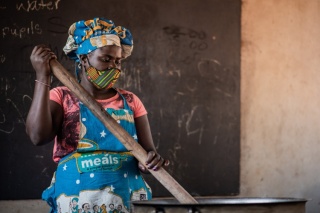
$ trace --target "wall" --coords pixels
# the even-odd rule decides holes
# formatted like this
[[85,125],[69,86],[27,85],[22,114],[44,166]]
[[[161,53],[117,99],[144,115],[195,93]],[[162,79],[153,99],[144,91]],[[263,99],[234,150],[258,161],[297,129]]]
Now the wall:
[[242,10],[241,93],[241,189],[241,196],[283,196],[308,198],[307,207],[308,213],[320,212],[320,181],[319,177],[320,171],[319,163],[320,159],[319,151],[320,145],[320,112],[319,108],[320,100],[320,74],[320,0],[243,0]]
[[[241,126],[241,196],[301,197],[311,199],[307,204],[307,213],[319,212],[320,188],[320,182],[318,177],[320,173],[318,163],[320,156],[318,152],[320,131],[320,113],[319,109],[320,102],[318,86],[320,82],[319,72],[320,68],[320,0],[243,0],[242,17],[242,41],[243,39],[241,70],[241,111],[242,115]],[[38,201],[31,201],[34,206],[33,212],[46,212]],[[21,205],[26,204],[21,201],[17,201],[11,212],[18,212]],[[0,210],[7,202],[0,202]]]

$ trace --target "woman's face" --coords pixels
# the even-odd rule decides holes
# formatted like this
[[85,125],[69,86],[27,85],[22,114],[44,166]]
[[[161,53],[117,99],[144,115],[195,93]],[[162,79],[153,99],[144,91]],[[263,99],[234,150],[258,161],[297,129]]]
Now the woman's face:
[[87,58],[92,66],[99,70],[104,70],[108,68],[116,68],[121,69],[122,51],[121,47],[116,46],[112,45],[113,46],[109,45],[110,46],[106,46],[99,48],[92,52],[87,55]]

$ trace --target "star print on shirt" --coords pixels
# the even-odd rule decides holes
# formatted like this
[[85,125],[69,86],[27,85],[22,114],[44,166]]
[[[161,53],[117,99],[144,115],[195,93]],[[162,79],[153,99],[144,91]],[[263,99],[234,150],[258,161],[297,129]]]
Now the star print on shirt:
[[133,138],[133,139],[137,140],[138,139],[136,134],[132,136]]
[[100,133],[101,137],[105,137],[106,136],[106,132],[105,134],[104,130],[101,132]]
[[66,163],[63,167],[63,171],[66,171],[67,170],[67,166]]
[[115,188],[114,189],[113,185],[111,185],[110,190],[111,191],[113,192]]

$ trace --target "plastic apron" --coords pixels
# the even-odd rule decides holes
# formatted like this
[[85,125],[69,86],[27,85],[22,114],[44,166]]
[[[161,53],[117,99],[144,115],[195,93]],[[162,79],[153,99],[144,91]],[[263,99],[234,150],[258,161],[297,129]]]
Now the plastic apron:
[[[50,187],[45,190],[42,195],[42,199],[46,200],[51,207],[51,212],[63,213],[88,212],[92,213],[97,212],[101,213],[108,212],[130,212],[130,200],[147,200],[152,199],[151,190],[142,177],[139,171],[137,160],[127,150],[122,144],[91,112],[88,108],[79,102],[80,112],[80,139],[78,145],[77,151],[66,156],[60,160],[58,166],[51,183]],[[124,104],[124,109],[117,110],[111,109],[107,109],[108,113],[135,139],[137,139],[136,131],[134,123],[133,113],[123,96],[119,93],[122,97]]]

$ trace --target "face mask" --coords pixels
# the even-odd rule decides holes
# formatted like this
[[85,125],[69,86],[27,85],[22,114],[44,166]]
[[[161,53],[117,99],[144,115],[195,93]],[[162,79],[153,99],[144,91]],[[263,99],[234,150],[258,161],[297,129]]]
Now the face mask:
[[108,89],[112,87],[120,76],[121,70],[120,70],[116,68],[111,68],[104,70],[98,70],[91,65],[89,61],[89,63],[90,67],[85,71],[88,79],[89,79],[90,83],[91,81],[95,87],[99,89],[103,89],[107,88]]

